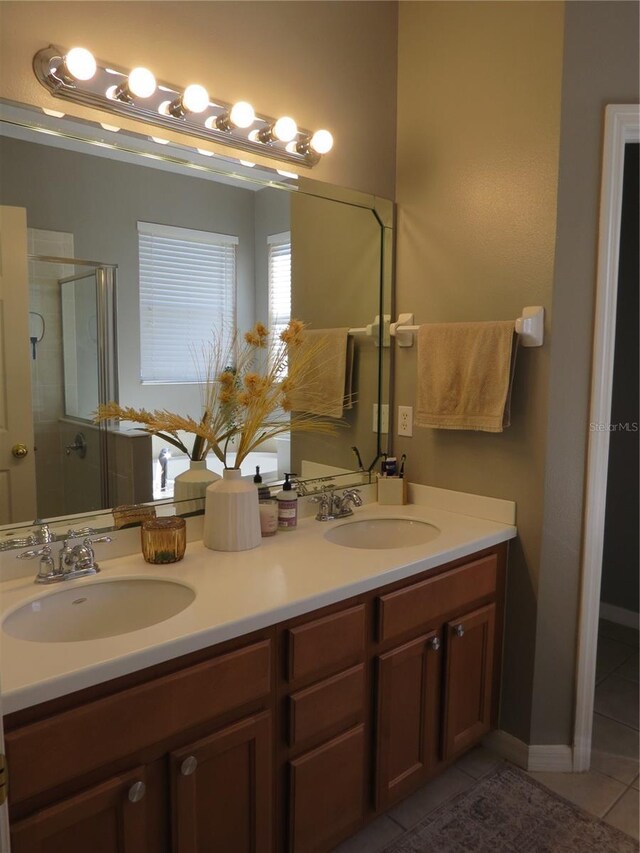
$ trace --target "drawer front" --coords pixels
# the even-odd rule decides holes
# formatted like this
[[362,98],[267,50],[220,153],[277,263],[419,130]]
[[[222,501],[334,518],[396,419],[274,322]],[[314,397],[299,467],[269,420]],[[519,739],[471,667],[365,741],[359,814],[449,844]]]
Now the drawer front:
[[365,765],[366,743],[364,726],[360,725],[290,762],[289,807],[290,835],[289,840],[289,853],[321,853],[330,849],[359,826],[363,818],[365,805]]
[[359,605],[288,630],[288,677],[290,681],[338,670],[363,659],[365,644],[365,605]]
[[380,597],[378,613],[378,640],[384,641],[401,636],[412,630],[435,626],[432,621],[465,607],[485,597],[495,594],[497,574],[497,556],[493,554],[478,560],[464,565],[438,576],[404,588]]
[[11,766],[11,801],[16,802],[149,746],[268,694],[271,686],[271,642],[265,640],[164,677],[160,678],[16,730],[6,735],[7,752]]
[[348,670],[291,695],[289,699],[289,744],[295,746],[312,738],[337,732],[362,719],[364,711],[364,665],[360,664]]

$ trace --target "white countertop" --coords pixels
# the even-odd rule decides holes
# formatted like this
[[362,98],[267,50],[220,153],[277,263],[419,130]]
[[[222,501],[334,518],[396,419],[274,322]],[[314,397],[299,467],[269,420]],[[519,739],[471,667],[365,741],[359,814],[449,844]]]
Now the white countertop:
[[[176,580],[193,588],[197,597],[184,611],[158,624],[114,637],[90,641],[43,643],[15,639],[2,631],[0,655],[0,681],[2,688],[2,710],[5,714],[246,634],[446,563],[516,537],[516,527],[510,524],[422,505],[393,507],[371,504],[358,509],[350,519],[322,523],[310,518],[300,521],[296,530],[267,538],[254,550],[232,553],[207,550],[200,541],[189,543],[183,561],[165,566],[150,566],[139,554],[100,561],[101,574],[46,587],[33,585],[33,573],[0,583],[2,617],[26,603],[53,592],[121,578],[146,577]],[[330,528],[349,521],[376,517],[418,519],[435,524],[442,533],[427,544],[380,550],[348,548],[328,542],[323,535]]]

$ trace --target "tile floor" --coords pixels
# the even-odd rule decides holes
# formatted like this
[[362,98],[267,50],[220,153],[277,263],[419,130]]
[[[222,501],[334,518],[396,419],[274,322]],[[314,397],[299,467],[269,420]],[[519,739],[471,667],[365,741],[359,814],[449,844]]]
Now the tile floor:
[[[587,773],[560,773],[536,772],[529,774],[558,794],[637,839],[639,835],[639,776],[638,631],[601,620],[599,634],[591,768]],[[427,814],[451,798],[474,785],[476,781],[495,768],[502,759],[482,747],[477,747],[440,776],[335,849],[334,853],[378,853]]]

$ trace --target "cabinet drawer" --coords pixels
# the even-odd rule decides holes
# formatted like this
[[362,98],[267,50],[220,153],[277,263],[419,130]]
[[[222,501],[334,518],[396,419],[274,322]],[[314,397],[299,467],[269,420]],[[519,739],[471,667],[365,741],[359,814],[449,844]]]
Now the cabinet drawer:
[[11,767],[11,801],[17,802],[149,746],[268,694],[270,690],[271,650],[268,639],[220,656],[178,672],[129,689],[16,730],[6,735],[8,757]]
[[289,699],[289,744],[293,746],[323,734],[330,734],[361,720],[364,710],[364,665],[360,664],[348,670],[291,695]]
[[495,594],[497,574],[497,555],[491,554],[486,557],[451,570],[444,574],[379,597],[378,624],[378,640],[384,641],[403,635],[412,630],[427,627],[436,627],[431,622],[483,598]]
[[290,795],[289,812],[290,828],[289,853],[324,853],[357,828],[363,819],[365,799],[365,734],[363,725],[359,725],[298,758],[290,763]]
[[288,630],[288,677],[290,681],[314,675],[338,670],[363,659],[365,643],[365,605],[359,605]]

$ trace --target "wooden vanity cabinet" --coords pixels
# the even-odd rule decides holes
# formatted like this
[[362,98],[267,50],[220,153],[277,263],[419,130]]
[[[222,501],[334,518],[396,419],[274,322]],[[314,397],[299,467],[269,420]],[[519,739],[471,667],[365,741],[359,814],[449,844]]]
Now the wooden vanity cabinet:
[[74,851],[90,851],[94,853],[139,853],[150,849],[149,821],[155,816],[149,816],[145,800],[147,779],[144,766],[119,775],[41,810],[21,821],[13,823],[11,827],[12,853],[70,853]]
[[502,637],[506,544],[261,631],[5,717],[13,853],[316,853],[327,853],[368,821],[419,787],[479,740],[496,723]]

